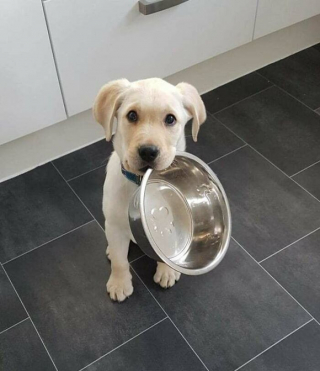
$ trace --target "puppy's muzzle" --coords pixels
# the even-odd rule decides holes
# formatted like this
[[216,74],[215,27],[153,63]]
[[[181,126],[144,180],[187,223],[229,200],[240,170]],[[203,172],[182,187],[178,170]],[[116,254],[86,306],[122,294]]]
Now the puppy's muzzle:
[[145,162],[149,164],[151,164],[155,161],[158,156],[160,152],[159,148],[157,146],[153,145],[143,145],[138,148],[138,152],[141,159]]

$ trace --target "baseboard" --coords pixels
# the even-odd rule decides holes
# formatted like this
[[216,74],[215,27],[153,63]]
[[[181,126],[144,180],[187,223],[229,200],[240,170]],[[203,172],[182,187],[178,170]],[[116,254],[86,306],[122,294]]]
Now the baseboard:
[[[166,80],[174,84],[184,81],[188,82],[196,86],[200,93],[204,93],[235,79],[258,69],[273,62],[281,59],[320,42],[320,15],[314,17],[256,40],[252,42],[191,67],[166,78]],[[95,124],[90,109],[59,123],[0,146],[0,182],[6,180],[68,153],[86,146],[103,138],[103,130],[96,122]]]
[[194,85],[202,94],[256,70],[316,44],[320,42],[320,15],[319,15],[261,38],[225,53],[193,66],[168,77],[166,80],[173,84],[176,84],[182,81],[186,81]]

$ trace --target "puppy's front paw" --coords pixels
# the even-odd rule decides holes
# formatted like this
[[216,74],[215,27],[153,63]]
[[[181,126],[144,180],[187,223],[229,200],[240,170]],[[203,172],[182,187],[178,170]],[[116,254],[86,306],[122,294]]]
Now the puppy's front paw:
[[111,273],[110,277],[107,283],[107,291],[109,294],[111,299],[115,301],[121,302],[123,301],[133,293],[132,277],[129,271],[128,272],[118,275],[114,273]]
[[166,264],[158,262],[157,268],[156,272],[154,276],[154,281],[160,285],[161,287],[166,288],[172,287],[175,283],[177,281],[180,279],[181,274],[168,266]]

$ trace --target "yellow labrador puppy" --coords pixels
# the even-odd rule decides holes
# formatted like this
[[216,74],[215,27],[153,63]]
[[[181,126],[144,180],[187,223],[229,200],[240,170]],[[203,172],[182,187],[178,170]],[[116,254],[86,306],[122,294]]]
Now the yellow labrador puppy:
[[[127,257],[130,240],[134,240],[130,230],[127,213],[130,200],[138,186],[140,177],[148,167],[159,170],[167,168],[173,161],[177,150],[185,151],[185,144],[184,127],[189,119],[193,117],[192,132],[193,138],[196,142],[200,125],[206,120],[206,111],[200,95],[194,87],[186,83],[181,83],[176,86],[170,84],[161,79],[153,78],[130,83],[127,79],[123,79],[111,82],[102,87],[95,101],[93,110],[96,120],[104,127],[107,141],[111,140],[113,133],[113,121],[117,119],[116,131],[113,140],[114,150],[108,164],[103,196],[103,210],[105,217],[105,229],[108,243],[107,254],[111,262],[111,274],[107,284],[107,290],[112,300],[123,301],[133,293],[132,278]],[[164,288],[171,287],[179,280],[180,274],[163,263],[158,262],[154,280]]]

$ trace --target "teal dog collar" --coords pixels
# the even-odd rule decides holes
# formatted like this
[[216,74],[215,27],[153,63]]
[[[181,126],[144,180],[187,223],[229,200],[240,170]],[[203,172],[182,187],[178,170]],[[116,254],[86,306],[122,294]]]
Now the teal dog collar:
[[127,171],[121,164],[121,171],[124,176],[130,181],[134,183],[139,186],[141,185],[141,183],[143,176],[134,174],[134,173]]

